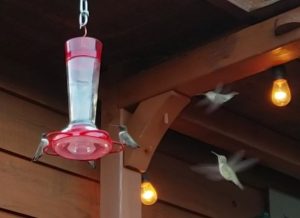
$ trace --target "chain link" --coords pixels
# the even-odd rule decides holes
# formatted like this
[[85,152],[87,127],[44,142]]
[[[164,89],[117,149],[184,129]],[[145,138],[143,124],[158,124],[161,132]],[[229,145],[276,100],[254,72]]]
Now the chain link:
[[79,20],[80,30],[83,27],[85,27],[86,30],[86,26],[88,22],[89,13],[88,8],[88,1],[86,0],[80,0],[80,11]]

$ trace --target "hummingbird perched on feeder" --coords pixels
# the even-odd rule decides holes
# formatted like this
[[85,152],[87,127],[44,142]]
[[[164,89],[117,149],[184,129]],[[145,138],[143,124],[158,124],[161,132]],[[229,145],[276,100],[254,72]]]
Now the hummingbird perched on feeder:
[[89,164],[91,168],[96,169],[96,162],[94,160],[90,160],[89,162],[88,160],[88,164]]
[[[47,138],[46,139],[46,134],[43,133],[41,139],[41,140],[35,153],[32,159],[33,162],[37,161],[42,157],[44,153],[44,149],[49,145],[49,142]],[[96,168],[96,164],[94,160],[90,160],[89,162],[88,160],[89,165],[94,169]]]
[[35,161],[39,160],[42,156],[44,152],[44,148],[48,146],[49,143],[46,137],[46,134],[42,134],[41,140],[36,151],[32,160]]
[[245,160],[241,160],[244,155],[244,151],[240,151],[236,153],[233,157],[227,160],[227,158],[223,155],[218,154],[212,151],[212,153],[216,155],[218,159],[218,165],[205,165],[199,164],[191,167],[192,170],[198,173],[201,173],[206,175],[209,179],[217,181],[220,180],[224,179],[232,182],[236,185],[241,189],[244,189],[243,185],[240,182],[236,174],[238,172],[240,172],[247,169],[252,166],[258,162],[258,160],[254,158],[250,158]]
[[199,101],[198,105],[208,105],[207,109],[206,110],[207,113],[211,113],[218,109],[221,105],[230,100],[235,96],[239,94],[238,92],[222,93],[223,89],[221,84],[218,84],[215,90],[200,94],[205,96],[205,99]]
[[139,148],[140,146],[138,144],[128,132],[127,126],[126,126],[122,124],[118,125],[117,125],[119,129],[119,135],[118,133],[119,139],[119,140],[121,143],[126,145],[131,148]]

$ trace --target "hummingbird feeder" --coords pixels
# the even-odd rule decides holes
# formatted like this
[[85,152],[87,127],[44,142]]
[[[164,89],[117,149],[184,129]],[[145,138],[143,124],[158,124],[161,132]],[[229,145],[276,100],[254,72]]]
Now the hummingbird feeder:
[[[72,38],[65,43],[65,51],[68,83],[69,115],[69,123],[65,129],[44,134],[42,137],[40,150],[37,150],[37,159],[44,153],[51,155],[58,155],[64,158],[76,160],[94,160],[102,157],[113,152],[123,151],[123,146],[121,143],[112,141],[109,133],[96,127],[95,122],[97,98],[101,60],[102,44],[99,40],[90,37],[86,37],[87,31],[86,26],[88,19],[87,0],[80,0],[80,28],[85,27],[85,35],[82,37]],[[114,149],[114,144],[120,145],[118,149]]]

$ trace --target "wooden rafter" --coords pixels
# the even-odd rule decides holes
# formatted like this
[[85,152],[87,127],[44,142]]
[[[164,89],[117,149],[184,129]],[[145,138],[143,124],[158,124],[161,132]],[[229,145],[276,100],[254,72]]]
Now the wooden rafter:
[[153,97],[141,102],[133,114],[128,121],[128,124],[127,124],[129,132],[141,147],[138,149],[127,149],[125,152],[125,157],[124,162],[125,166],[136,169],[141,172],[145,172],[149,164],[157,146],[167,130],[175,119],[185,106],[189,103],[190,99],[173,91],[172,91]]
[[259,125],[254,122],[224,110],[220,110],[211,116],[209,116],[198,108],[190,107],[184,111],[182,116],[174,122],[171,128],[177,131],[213,145],[229,150],[245,149],[251,154],[257,157],[265,164],[273,168],[297,178],[300,179],[300,161],[299,157],[300,153],[297,142],[289,138],[279,135],[271,130]]
[[276,65],[288,62],[300,56],[300,29],[296,29],[281,36],[275,36],[274,31],[274,25],[279,20],[290,16],[300,21],[300,7],[297,8],[273,18],[247,28],[206,45],[195,49],[185,54],[161,64],[128,80],[121,83],[119,89],[118,103],[120,107],[125,107],[161,93],[171,90],[175,90],[186,95],[192,96],[214,88],[220,82],[227,83],[235,81],[258,73]]

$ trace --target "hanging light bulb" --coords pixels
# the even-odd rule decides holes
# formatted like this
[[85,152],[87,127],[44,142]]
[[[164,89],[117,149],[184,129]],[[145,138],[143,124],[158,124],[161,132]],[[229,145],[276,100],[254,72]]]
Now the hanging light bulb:
[[279,66],[272,69],[274,73],[276,78],[273,82],[272,92],[271,95],[271,99],[274,105],[281,107],[286,106],[291,100],[291,94],[289,86],[287,81],[284,77],[285,70],[283,66]]
[[145,178],[143,174],[143,181],[141,185],[141,200],[144,205],[152,205],[157,202],[158,197],[157,193],[154,187],[149,181],[144,179]]

